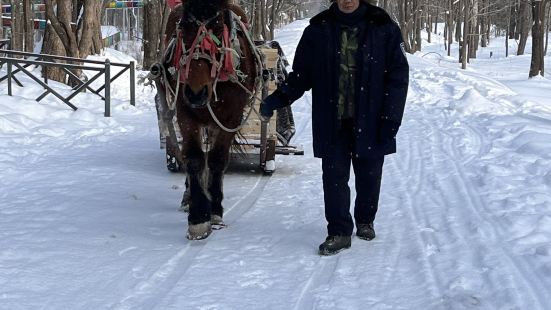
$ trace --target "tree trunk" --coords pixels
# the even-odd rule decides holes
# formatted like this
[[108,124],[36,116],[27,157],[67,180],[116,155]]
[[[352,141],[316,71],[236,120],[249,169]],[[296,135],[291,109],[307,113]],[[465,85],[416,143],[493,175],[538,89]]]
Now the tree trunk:
[[468,53],[468,59],[476,59],[477,55],[479,36],[478,9],[478,0],[469,0],[469,22],[468,45],[469,48]]
[[104,3],[100,4],[96,7],[96,17],[94,21],[95,25],[95,33],[92,38],[93,42],[93,50],[92,54],[99,54],[104,47],[104,44],[102,36],[101,27],[101,23],[104,11]]
[[402,37],[404,42],[405,48],[408,53],[412,53],[412,47],[409,39],[411,35],[410,36],[411,28],[410,30],[409,14],[409,10],[408,1],[401,1],[397,3],[398,7],[398,15],[400,27],[402,30]]
[[152,0],[144,2],[144,56],[143,67],[148,68],[159,60],[159,59],[164,52],[164,41],[163,37],[169,13],[169,8],[165,0]]
[[273,40],[274,38],[274,32],[276,23],[277,15],[277,13],[276,15],[278,5],[281,0],[273,0],[270,12],[269,32],[269,40]]
[[415,12],[415,37],[414,41],[415,45],[415,51],[421,51],[422,47],[422,37],[421,33],[422,25],[422,14],[421,5],[419,5],[419,0],[414,0],[415,6],[414,4]]
[[90,54],[95,52],[94,40],[93,39],[96,34],[96,30],[98,26],[99,21],[97,18],[97,7],[104,4],[100,1],[86,1],[84,4],[83,18],[81,24],[82,28],[80,29],[81,35],[79,45],[79,53],[80,57],[84,59]]
[[[255,5],[254,18],[254,24],[253,39],[257,40],[261,40],[262,36],[262,20],[260,4],[259,0],[254,0]],[[294,15],[297,12],[293,12]]]
[[544,68],[544,27],[545,23],[546,7],[547,1],[543,1],[531,0],[532,8],[533,21],[532,32],[533,42],[532,49],[532,53],[531,64],[530,68],[529,77],[533,77],[539,75],[544,76],[545,71]]
[[[63,0],[46,0],[46,17],[48,23],[43,42],[42,53],[65,56],[76,58],[86,58],[88,55],[97,53],[102,48],[96,41],[101,40],[100,15],[103,8],[103,1]],[[45,74],[50,79],[63,82],[65,79],[65,74],[57,69],[49,68]],[[69,79],[69,85],[76,85],[76,81]],[[80,76],[82,72],[78,71],[74,71],[75,75]]]
[[250,30],[253,35],[253,38],[256,38],[257,26],[257,21],[256,14],[257,16],[256,9],[256,0],[251,0],[249,6],[250,4],[249,13],[249,20]]
[[267,38],[266,31],[267,19],[266,4],[266,0],[261,0],[260,3],[260,21],[259,25],[261,28],[261,32],[260,32],[262,36],[262,40],[266,40]]
[[447,27],[448,31],[447,35],[448,39],[448,49],[447,47],[448,56],[451,56],[451,45],[453,41],[453,37],[454,33],[453,28],[454,30],[454,26],[453,21],[454,23],[453,6],[454,0],[449,0],[448,5]]
[[18,0],[12,0],[11,3],[11,47],[13,50],[24,51],[25,23],[25,18],[23,12],[24,11],[22,2]]
[[431,43],[432,39],[431,32],[432,34],[432,27],[430,9],[429,10],[428,0],[426,0],[424,4],[424,9],[426,12],[425,28],[428,35],[428,43]]
[[460,44],[461,51],[460,52],[461,58],[460,56],[460,61],[462,65],[462,69],[466,69],[467,68],[468,56],[468,47],[469,41],[468,37],[469,37],[470,15],[470,0],[463,0],[464,15],[463,26],[463,37],[462,44]]
[[551,4],[548,4],[548,5],[547,24],[545,33],[546,37],[545,42],[545,53],[543,54],[547,55],[549,43],[549,33],[551,30]]
[[[78,58],[79,56],[77,37],[72,24],[73,8],[73,4],[71,0],[57,0],[57,4],[52,0],[46,0],[47,18],[64,45],[67,56]],[[57,15],[54,11],[54,8],[57,8]]]
[[[505,43],[505,56],[508,57],[509,55],[509,43],[511,27],[507,26],[506,28]],[[511,10],[509,10],[507,25],[510,25],[511,22],[510,21],[512,17],[511,12]],[[509,2],[511,2],[510,0]]]
[[33,7],[31,1],[24,1],[23,6],[24,30],[24,50],[27,52],[34,52],[34,16]]
[[531,19],[530,8],[530,4],[526,1],[521,1],[519,15],[519,24],[520,39],[517,52],[517,55],[524,55],[527,41],[530,31]]
[[510,9],[509,30],[509,39],[519,39],[519,37],[517,37],[518,29],[517,25],[518,15],[518,5],[516,0],[512,1],[511,2]]
[[481,36],[480,41],[481,47],[487,47],[488,45],[488,40],[487,27],[488,16],[487,16],[489,8],[488,8],[486,0],[483,0],[481,6],[480,12],[481,16],[480,21],[480,30]]
[[437,7],[436,12],[434,23],[435,24],[434,31],[435,34],[438,34],[438,25],[440,10],[439,12],[440,8],[441,7]]
[[[66,56],[65,49],[59,37],[51,25],[52,24],[48,24],[45,33],[43,40],[43,46],[42,44],[41,54],[45,54],[62,56]],[[59,81],[57,82],[65,83],[66,74],[62,69],[58,68],[51,68],[43,67],[42,74],[50,80]]]
[[455,16],[456,20],[456,24],[455,39],[456,42],[460,42],[462,39],[463,34],[462,33],[462,28],[463,21],[461,15],[463,11],[462,6],[461,6],[463,0],[456,3],[458,3],[457,15]]

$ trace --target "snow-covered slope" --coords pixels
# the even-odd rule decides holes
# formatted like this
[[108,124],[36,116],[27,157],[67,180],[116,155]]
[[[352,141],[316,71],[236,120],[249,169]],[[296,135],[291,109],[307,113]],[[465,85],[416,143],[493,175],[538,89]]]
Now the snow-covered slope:
[[[271,177],[263,177],[246,166],[230,170],[225,180],[226,230],[217,231],[205,241],[191,242],[185,239],[186,215],[177,211],[183,188],[183,175],[169,173],[164,167],[164,153],[158,149],[158,136],[152,90],[140,86],[137,107],[129,106],[127,78],[116,84],[112,118],[103,118],[103,102],[89,93],[77,96],[79,110],[74,112],[50,95],[43,104],[33,101],[42,91],[23,77],[24,88],[14,88],[14,97],[7,96],[6,83],[0,84],[0,309],[384,309],[551,309],[551,130],[551,81],[546,78],[527,79],[529,56],[501,58],[503,43],[497,40],[480,52],[467,71],[460,71],[454,58],[446,58],[439,38],[422,53],[409,57],[411,68],[411,87],[403,125],[398,137],[398,153],[386,159],[380,208],[376,224],[378,237],[369,243],[355,238],[351,249],[332,257],[317,257],[316,247],[325,237],[320,161],[311,156],[310,94],[293,104],[297,127],[296,144],[304,144],[305,157],[277,157],[278,171]],[[291,61],[305,21],[298,21],[278,31],[278,37]],[[128,60],[111,50],[107,54],[118,61]]]

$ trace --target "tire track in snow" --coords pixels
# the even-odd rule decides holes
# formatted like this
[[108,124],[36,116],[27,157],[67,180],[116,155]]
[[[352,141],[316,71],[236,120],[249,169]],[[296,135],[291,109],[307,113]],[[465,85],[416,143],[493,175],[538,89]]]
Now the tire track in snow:
[[[159,267],[149,278],[136,284],[132,290],[115,305],[109,308],[121,310],[152,309],[166,296],[170,293],[175,286],[182,278],[192,264],[195,258],[204,248],[208,243],[208,241],[216,238],[216,232],[208,238],[200,241],[190,241],[164,264]],[[227,209],[224,217],[226,222],[229,226],[234,223],[253,207],[271,177],[259,175],[256,184],[244,196]]]

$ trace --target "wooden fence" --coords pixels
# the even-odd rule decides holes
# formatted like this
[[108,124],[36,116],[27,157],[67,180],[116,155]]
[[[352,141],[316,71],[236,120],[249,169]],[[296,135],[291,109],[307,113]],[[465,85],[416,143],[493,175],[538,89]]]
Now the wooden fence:
[[[131,105],[135,105],[135,63],[131,62],[127,64],[110,62],[109,59],[102,61],[88,60],[68,57],[31,53],[9,50],[2,50],[0,56],[0,68],[7,64],[7,74],[0,77],[0,83],[7,80],[8,88],[8,95],[13,96],[13,82],[22,87],[24,86],[16,75],[22,72],[29,77],[36,83],[43,87],[45,91],[35,101],[40,101],[45,98],[48,94],[52,94],[74,110],[78,109],[76,105],[72,101],[79,93],[87,90],[99,96],[105,103],[105,117],[111,116],[111,83],[121,76],[126,71],[130,70],[130,101]],[[48,69],[55,68],[61,68],[77,85],[73,87],[71,94],[65,97],[48,85],[47,73],[41,79],[27,69],[31,66],[41,67],[43,72],[47,72]],[[92,71],[96,74],[89,79],[84,79],[75,75],[74,71],[80,70]],[[104,78],[102,86],[97,89],[92,88],[91,84],[103,75]],[[124,68],[113,76],[111,71],[112,67]]]

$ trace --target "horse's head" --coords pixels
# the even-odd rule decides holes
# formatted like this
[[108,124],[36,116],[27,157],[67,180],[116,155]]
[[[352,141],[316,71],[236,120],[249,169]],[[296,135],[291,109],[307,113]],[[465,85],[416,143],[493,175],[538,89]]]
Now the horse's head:
[[183,8],[183,15],[180,23],[181,33],[181,38],[177,38],[182,42],[182,56],[180,60],[180,86],[182,95],[186,104],[195,108],[203,107],[213,100],[215,85],[219,76],[221,57],[220,48],[224,45],[225,17],[229,5],[228,0],[185,0]]

